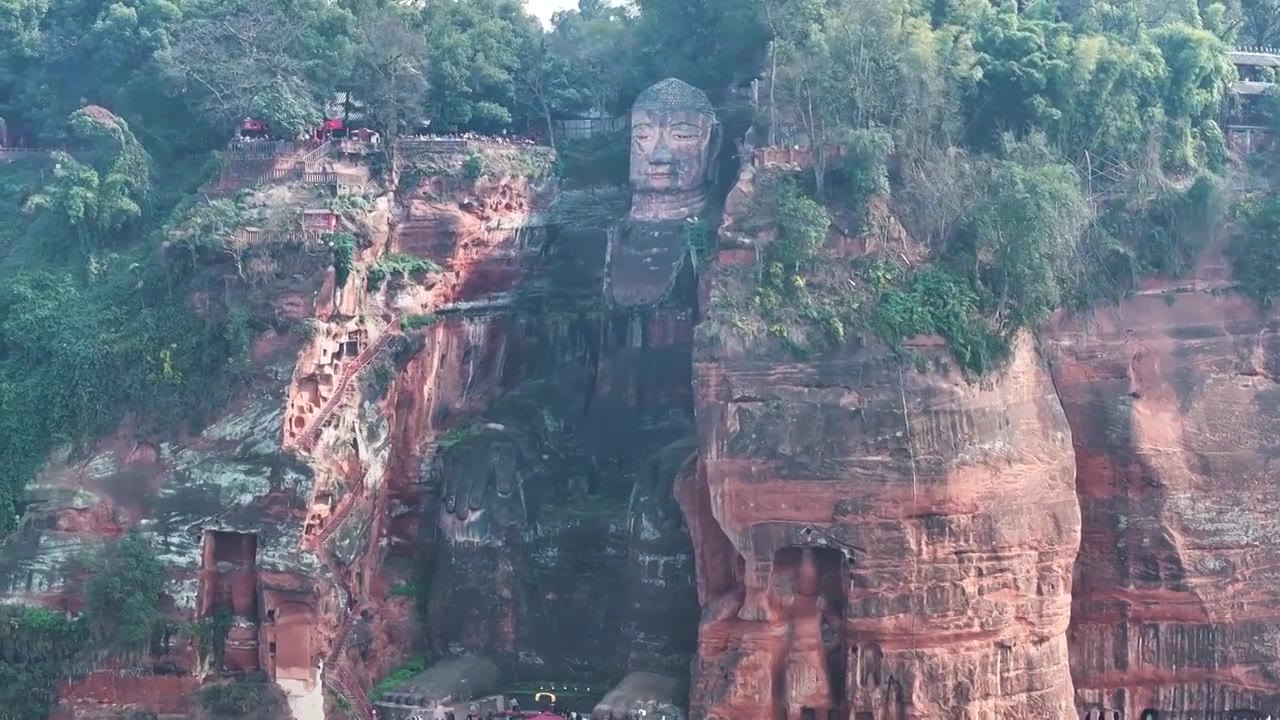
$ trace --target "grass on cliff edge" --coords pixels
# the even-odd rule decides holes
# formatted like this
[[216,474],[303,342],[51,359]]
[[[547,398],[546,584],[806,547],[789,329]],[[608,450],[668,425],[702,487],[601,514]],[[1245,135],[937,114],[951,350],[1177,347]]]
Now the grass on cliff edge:
[[425,671],[428,666],[424,658],[415,658],[398,667],[377,683],[370,693],[369,698],[371,702],[376,702],[397,686],[411,679]]

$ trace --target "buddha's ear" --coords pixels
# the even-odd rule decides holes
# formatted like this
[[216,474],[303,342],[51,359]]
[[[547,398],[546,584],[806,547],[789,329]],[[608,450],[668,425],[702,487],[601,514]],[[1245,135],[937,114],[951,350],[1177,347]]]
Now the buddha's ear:
[[708,184],[713,184],[718,180],[719,164],[719,159],[724,132],[723,125],[717,121],[713,120],[711,128],[711,136],[709,144],[707,161],[706,178]]

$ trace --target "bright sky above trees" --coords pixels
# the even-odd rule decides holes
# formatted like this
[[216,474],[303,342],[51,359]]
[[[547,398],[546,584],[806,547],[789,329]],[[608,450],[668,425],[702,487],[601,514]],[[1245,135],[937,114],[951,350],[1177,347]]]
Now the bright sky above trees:
[[577,0],[528,0],[528,6],[531,12],[545,23],[549,23],[550,19],[554,12],[573,8],[577,7]]

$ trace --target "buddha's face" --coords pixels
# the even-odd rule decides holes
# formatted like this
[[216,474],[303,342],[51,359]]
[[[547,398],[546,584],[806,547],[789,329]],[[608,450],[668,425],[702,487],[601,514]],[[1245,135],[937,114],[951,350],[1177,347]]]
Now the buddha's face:
[[697,190],[704,184],[707,175],[708,154],[712,136],[712,121],[709,116],[694,110],[657,112],[634,110],[631,119],[632,141],[630,159],[630,181],[634,191],[645,193],[679,192]]

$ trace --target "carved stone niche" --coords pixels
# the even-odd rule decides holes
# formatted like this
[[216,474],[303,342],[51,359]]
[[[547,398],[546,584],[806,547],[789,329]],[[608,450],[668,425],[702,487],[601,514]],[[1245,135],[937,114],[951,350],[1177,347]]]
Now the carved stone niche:
[[787,625],[787,646],[780,676],[774,680],[783,688],[786,720],[835,720],[843,716],[843,701],[847,676],[844,617],[847,600],[847,558],[836,548],[807,545],[781,548],[775,553],[769,587],[769,600],[776,618]]

